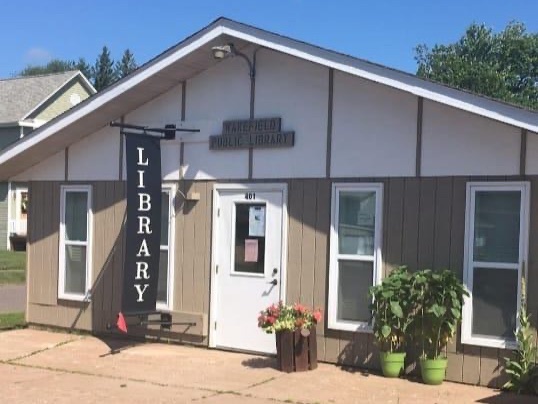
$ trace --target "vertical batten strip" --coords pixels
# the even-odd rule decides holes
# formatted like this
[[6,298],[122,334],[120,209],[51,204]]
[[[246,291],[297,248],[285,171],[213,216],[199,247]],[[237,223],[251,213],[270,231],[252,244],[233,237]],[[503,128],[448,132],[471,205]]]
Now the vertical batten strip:
[[420,178],[421,174],[422,147],[422,137],[423,115],[423,97],[418,97],[417,120],[417,128],[416,151],[416,159],[415,176]]
[[332,145],[332,131],[333,123],[332,125],[333,115],[333,100],[334,78],[334,69],[330,67],[329,72],[329,78],[328,101],[327,129],[326,161],[326,177],[330,179],[331,173],[331,167]]
[[64,151],[64,181],[68,181],[68,176],[69,158],[69,147],[66,147]]
[[522,128],[521,131],[521,136],[520,157],[520,163],[519,174],[523,176],[524,175],[526,175],[526,163],[527,135],[527,130]]
[[[124,136],[121,132],[121,129],[120,131],[120,135],[119,154],[119,181],[123,181],[123,158],[124,150],[123,152],[124,146]],[[121,124],[123,124],[125,120],[123,114],[120,119]]]
[[[251,79],[250,77],[251,82],[250,89],[250,100],[249,115],[250,119],[254,119],[255,87],[255,75],[251,73]],[[249,152],[248,165],[248,178],[252,180],[253,172],[253,148],[254,147],[250,146],[248,152]]]
[[[181,122],[184,122],[186,119],[186,94],[187,82],[183,80],[182,84],[181,113]],[[182,168],[184,164],[184,148],[185,146],[183,141],[180,141],[179,160],[179,178],[182,179],[183,177],[183,168]]]

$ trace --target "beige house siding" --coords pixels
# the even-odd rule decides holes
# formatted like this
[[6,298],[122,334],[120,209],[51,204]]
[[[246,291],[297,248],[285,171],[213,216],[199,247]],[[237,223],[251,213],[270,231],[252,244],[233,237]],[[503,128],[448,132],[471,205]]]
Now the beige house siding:
[[[67,302],[57,300],[59,206],[60,182],[30,182],[30,218],[28,260],[29,305],[27,315],[29,322],[103,332],[107,322],[113,321],[120,308],[123,243],[122,225],[125,211],[125,183],[117,181],[93,182],[93,273],[94,285],[91,303]],[[398,265],[405,264],[412,268],[450,268],[462,278],[463,262],[466,182],[473,180],[521,180],[521,177],[438,177],[434,178],[346,179],[351,182],[380,182],[384,184],[383,229],[383,244],[382,251],[385,275]],[[210,284],[211,220],[213,181],[180,181],[177,186],[184,194],[200,192],[200,201],[185,201],[177,197],[175,239],[174,321],[196,321],[196,327],[174,326],[171,333],[139,328],[138,335],[151,335],[183,342],[207,345]],[[297,301],[327,310],[328,255],[331,203],[331,184],[342,180],[317,179],[277,181],[288,183],[288,211],[289,215],[286,300],[290,302]],[[500,372],[508,351],[453,343],[448,348],[449,365],[447,373],[447,380],[500,387],[504,376]],[[346,332],[326,329],[325,320],[318,327],[318,358],[323,361],[379,370],[378,353],[371,334]],[[538,292],[538,233],[531,231],[528,286],[531,296]],[[538,176],[524,178],[531,181],[531,230],[538,227]],[[538,301],[529,300],[534,322],[538,315]],[[407,372],[416,372],[416,364],[410,359]],[[418,350],[409,348],[409,358],[416,358]]]
[[52,119],[71,108],[74,106],[70,100],[71,95],[76,94],[80,95],[80,100],[82,101],[89,97],[90,95],[87,89],[81,84],[81,81],[78,77],[75,81],[67,86],[61,91],[54,95],[51,99],[47,100],[44,104],[31,114],[30,118],[47,121]]

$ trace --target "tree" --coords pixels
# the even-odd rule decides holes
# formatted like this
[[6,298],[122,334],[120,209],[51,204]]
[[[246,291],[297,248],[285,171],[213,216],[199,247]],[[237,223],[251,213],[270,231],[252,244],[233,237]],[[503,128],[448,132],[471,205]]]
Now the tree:
[[459,41],[446,45],[435,45],[431,50],[424,44],[417,46],[415,50],[418,67],[417,74],[418,76],[469,91],[498,99],[532,109],[538,109],[538,33],[528,33],[524,24],[511,21],[500,33],[494,33],[491,28],[473,23],[467,29]]
[[128,49],[126,49],[123,54],[121,61],[118,61],[115,66],[115,71],[117,79],[121,79],[129,74],[133,71],[136,70],[137,66],[133,53]]
[[53,59],[46,64],[41,66],[37,65],[29,65],[22,70],[19,74],[21,76],[31,76],[63,72],[76,69],[74,61],[55,59]]
[[84,76],[89,80],[91,80],[93,75],[92,74],[92,67],[88,64],[84,58],[79,58],[75,65],[75,68],[83,73]]
[[96,62],[92,70],[93,77],[94,81],[94,86],[98,92],[107,87],[116,81],[116,75],[114,69],[114,62],[110,55],[110,52],[107,46],[103,46],[101,54],[97,58]]

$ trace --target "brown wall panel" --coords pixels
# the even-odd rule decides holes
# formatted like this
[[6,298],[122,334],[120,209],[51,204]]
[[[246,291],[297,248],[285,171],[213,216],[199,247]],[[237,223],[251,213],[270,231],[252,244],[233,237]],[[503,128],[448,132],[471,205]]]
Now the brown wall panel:
[[[99,331],[119,312],[124,241],[122,227],[125,209],[125,182],[93,182],[94,232],[93,276],[95,282],[91,304],[57,300],[60,182],[32,182],[30,186],[30,198],[28,249],[28,284],[30,300],[27,316],[31,322]],[[412,270],[429,266],[436,268],[450,268],[462,278],[464,241],[466,177],[360,179],[384,184],[384,213],[382,254],[385,274],[400,264],[407,264]],[[371,334],[342,332],[327,329],[325,325],[328,271],[331,198],[331,179],[300,180],[288,180],[288,213],[287,302],[301,302],[325,310],[324,321],[318,326],[318,358],[323,361],[375,369],[379,368],[378,351]],[[174,309],[182,316],[197,316],[206,320],[209,313],[211,231],[213,181],[185,181],[178,184],[183,193],[200,192],[200,201],[184,201],[179,195],[176,201]],[[452,343],[447,349],[449,358],[448,379],[467,383],[501,386],[503,358],[508,352]],[[538,177],[532,177],[531,227],[528,286],[531,291],[538,291],[538,237],[533,229],[538,228]],[[207,344],[207,337],[178,333],[164,337],[191,343]],[[537,302],[530,300],[532,312],[538,311]],[[409,370],[414,369],[413,358],[409,358]]]

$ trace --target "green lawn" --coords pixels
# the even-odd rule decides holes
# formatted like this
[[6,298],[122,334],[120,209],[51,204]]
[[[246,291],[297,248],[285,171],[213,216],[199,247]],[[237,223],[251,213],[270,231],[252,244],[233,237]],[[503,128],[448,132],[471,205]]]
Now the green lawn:
[[19,313],[10,313],[0,314],[0,331],[4,329],[20,328],[26,326],[24,311]]
[[24,283],[26,278],[25,267],[26,269],[26,252],[0,251],[0,284],[7,284]]

